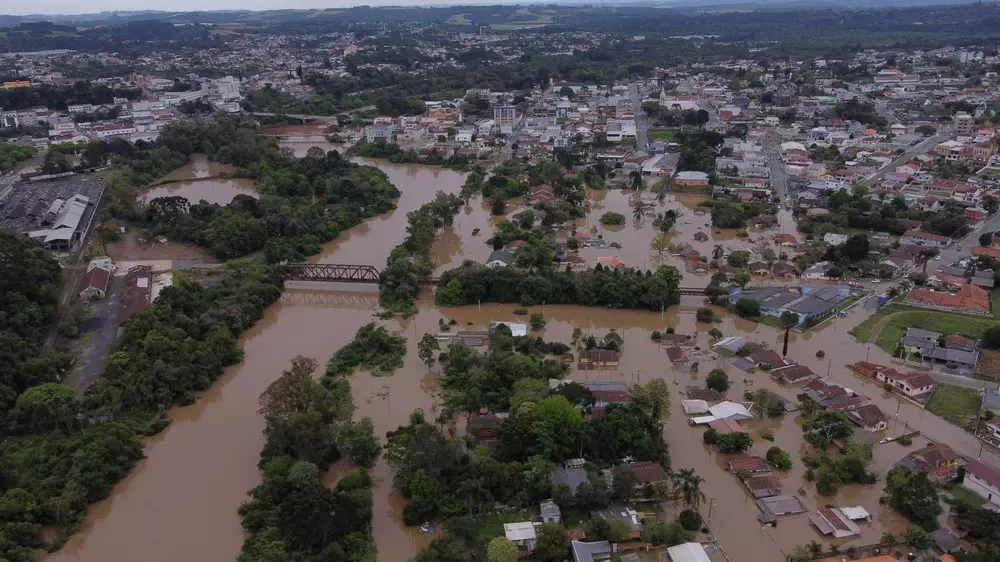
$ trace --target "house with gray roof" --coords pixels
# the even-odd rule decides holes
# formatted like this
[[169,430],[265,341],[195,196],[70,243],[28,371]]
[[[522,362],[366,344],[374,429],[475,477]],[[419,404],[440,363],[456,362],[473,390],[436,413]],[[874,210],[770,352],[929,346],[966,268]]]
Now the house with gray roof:
[[499,267],[505,267],[514,263],[514,255],[509,252],[502,250],[494,250],[487,259],[485,263],[486,267],[492,268]]
[[597,562],[610,559],[612,555],[612,548],[610,542],[606,541],[579,541],[574,540],[570,543],[574,562]]
[[553,471],[552,478],[553,485],[567,485],[574,495],[581,484],[588,481],[588,475],[585,467],[585,463],[584,459],[569,459],[562,466]]

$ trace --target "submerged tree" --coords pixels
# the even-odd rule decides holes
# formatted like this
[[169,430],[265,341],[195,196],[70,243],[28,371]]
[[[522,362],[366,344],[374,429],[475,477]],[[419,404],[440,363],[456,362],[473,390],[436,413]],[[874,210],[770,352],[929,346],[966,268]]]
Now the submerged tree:
[[790,330],[799,323],[799,315],[790,311],[784,311],[779,318],[780,324],[784,330],[783,351],[782,355],[787,357],[789,336]]

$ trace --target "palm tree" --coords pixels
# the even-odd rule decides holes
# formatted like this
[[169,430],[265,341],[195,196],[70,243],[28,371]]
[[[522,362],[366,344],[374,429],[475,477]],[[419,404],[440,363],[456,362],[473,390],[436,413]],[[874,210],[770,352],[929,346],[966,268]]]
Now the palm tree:
[[779,318],[780,324],[784,331],[783,356],[787,356],[789,335],[790,329],[798,324],[799,320],[799,315],[790,311],[785,311]]
[[941,252],[936,248],[925,248],[920,250],[919,255],[923,262],[922,266],[922,270],[925,275],[926,273],[927,265],[929,260],[936,256]]
[[643,185],[644,180],[641,172],[637,170],[633,170],[629,175],[631,180],[631,188],[637,191],[641,189]]
[[693,469],[682,469],[672,475],[675,494],[679,493],[685,505],[697,510],[700,503],[705,500],[705,495],[700,489],[700,484],[704,482],[704,479],[697,475]]
[[644,216],[645,212],[647,208],[647,204],[642,200],[638,200],[633,206],[633,219],[637,222],[641,222]]
[[658,256],[662,256],[663,252],[666,250],[667,246],[662,234],[651,239],[650,245],[650,249],[656,252]]

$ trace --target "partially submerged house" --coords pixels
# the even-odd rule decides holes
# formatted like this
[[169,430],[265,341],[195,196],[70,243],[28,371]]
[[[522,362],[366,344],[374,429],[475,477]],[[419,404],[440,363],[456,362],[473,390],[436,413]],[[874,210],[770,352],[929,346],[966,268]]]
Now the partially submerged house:
[[824,507],[819,509],[810,516],[810,521],[822,534],[831,536],[835,538],[842,538],[861,534],[861,528],[856,524],[838,508],[828,508]]
[[937,443],[909,453],[896,463],[896,466],[904,466],[915,472],[921,470],[927,472],[931,480],[941,482],[954,478],[958,467],[957,462],[959,457],[951,447],[943,443]]

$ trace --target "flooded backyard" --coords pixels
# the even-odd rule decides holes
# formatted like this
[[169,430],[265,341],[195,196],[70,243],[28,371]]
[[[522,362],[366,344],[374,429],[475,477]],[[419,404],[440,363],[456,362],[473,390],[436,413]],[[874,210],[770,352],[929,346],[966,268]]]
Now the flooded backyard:
[[[244,539],[236,509],[260,479],[257,463],[263,443],[263,421],[257,414],[257,398],[297,354],[315,358],[321,365],[364,324],[373,320],[378,307],[377,287],[290,283],[280,301],[267,310],[263,319],[241,337],[246,359],[231,368],[194,405],[172,410],[173,425],[147,442],[146,457],[129,477],[115,487],[109,499],[92,506],[81,530],[46,561],[123,562],[127,561],[234,560]],[[534,333],[548,340],[569,342],[574,328],[600,336],[615,328],[625,339],[621,362],[617,371],[570,371],[570,379],[639,381],[662,377],[673,389],[672,416],[664,427],[674,469],[693,468],[702,478],[706,499],[701,508],[733,561],[780,561],[795,545],[822,540],[804,514],[780,519],[777,528],[761,527],[754,502],[717,453],[702,444],[702,429],[689,426],[680,405],[685,385],[703,386],[709,370],[725,368],[733,383],[728,396],[740,400],[744,391],[766,387],[793,401],[798,390],[778,387],[762,372],[747,376],[724,360],[702,361],[697,375],[672,367],[663,348],[650,340],[650,332],[670,328],[693,337],[702,349],[710,345],[708,330],[717,326],[725,335],[742,335],[780,350],[780,331],[719,312],[722,322],[702,325],[694,320],[700,297],[684,297],[681,304],[661,313],[564,306],[533,307],[530,312],[545,312],[546,330]],[[452,308],[435,307],[431,288],[425,288],[413,318],[383,321],[384,326],[407,337],[408,352],[403,369],[382,378],[359,372],[350,378],[357,418],[372,417],[378,437],[404,423],[415,408],[434,410],[437,380],[416,355],[417,340],[426,332],[435,332],[440,318],[454,318],[460,326],[486,327],[492,319],[514,320],[515,305],[489,305]],[[975,454],[979,447],[975,438],[916,406],[884,393],[879,386],[853,376],[846,365],[870,355],[871,362],[889,362],[883,351],[859,344],[846,332],[872,312],[860,307],[808,334],[793,335],[788,356],[843,385],[865,394],[894,418],[887,434],[900,435],[908,424],[964,454]],[[397,209],[349,230],[311,259],[316,262],[384,265],[388,252],[405,237],[406,214],[432,198],[437,190],[458,194],[465,174],[426,166],[376,163],[402,192]],[[884,531],[900,532],[908,525],[878,500],[883,484],[843,487],[836,498],[821,497],[804,477],[805,469],[800,459],[801,429],[793,414],[780,419],[747,423],[756,440],[752,452],[762,455],[774,444],[792,453],[793,469],[782,478],[785,494],[797,495],[809,511],[823,505],[862,505],[875,516],[847,546],[876,543]],[[631,192],[594,192],[594,209],[578,230],[594,228],[606,240],[621,243],[621,250],[590,248],[581,253],[591,266],[597,257],[613,255],[638,268],[651,261],[649,241],[656,232],[651,216],[636,224],[631,219]],[[434,538],[401,525],[403,498],[393,491],[389,467],[381,457],[374,471],[374,533],[379,562],[402,562]],[[434,245],[432,253],[439,271],[468,260],[484,261],[492,249],[484,243],[501,217],[490,216],[489,203],[475,197]],[[694,210],[702,195],[668,196],[656,213],[671,208],[684,210],[672,240],[687,243],[708,256],[715,243],[740,243],[734,231],[714,231]],[[881,473],[920,442],[908,448],[894,443],[877,447],[871,469]],[[600,227],[599,216],[610,209],[630,218],[618,231]],[[685,273],[684,286],[703,286],[709,280]],[[335,464],[327,480],[332,485],[345,467]],[[757,437],[765,428],[776,436],[773,444]],[[664,256],[663,262],[684,268],[680,258]],[[691,238],[697,230],[710,237],[700,244]],[[192,165],[188,172],[214,174],[209,170]],[[825,360],[815,357],[818,350],[825,350]],[[509,205],[507,217],[520,210]]]

